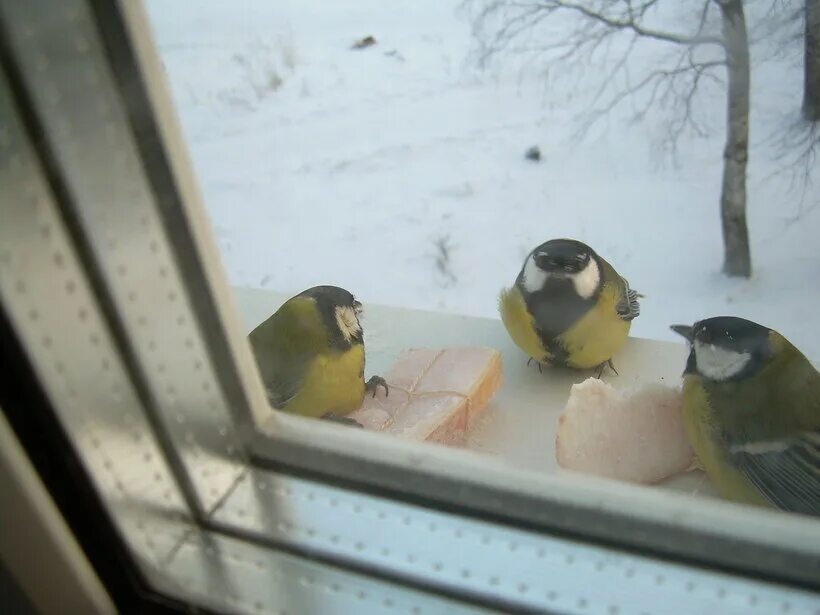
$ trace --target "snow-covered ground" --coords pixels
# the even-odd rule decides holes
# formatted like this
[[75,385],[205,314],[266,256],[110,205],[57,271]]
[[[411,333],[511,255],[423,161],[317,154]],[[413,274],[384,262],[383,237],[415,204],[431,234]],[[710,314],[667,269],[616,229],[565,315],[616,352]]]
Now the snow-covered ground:
[[[628,124],[616,113],[592,139],[574,140],[578,105],[571,79],[545,78],[539,66],[508,56],[479,71],[470,26],[455,1],[310,0],[176,3],[150,0],[148,8],[231,283],[292,293],[322,282],[345,286],[366,302],[496,317],[498,291],[513,281],[528,250],[551,237],[572,236],[590,244],[646,295],[632,334],[657,339],[675,339],[667,325],[719,314],[742,315],[780,330],[814,359],[820,361],[820,208],[799,200],[786,174],[776,175],[770,136],[797,113],[801,96],[800,68],[791,58],[764,62],[755,56],[749,178],[749,215],[755,272],[751,280],[729,280],[720,274],[722,254],[718,212],[725,101],[719,91],[707,91],[699,104],[711,135],[682,141],[676,165],[659,160],[652,143],[662,129],[661,112],[641,124]],[[367,34],[376,37],[377,45],[355,52],[350,45]],[[524,151],[537,144],[544,155],[540,164],[525,160]],[[589,71],[584,77],[594,84],[601,76]]]

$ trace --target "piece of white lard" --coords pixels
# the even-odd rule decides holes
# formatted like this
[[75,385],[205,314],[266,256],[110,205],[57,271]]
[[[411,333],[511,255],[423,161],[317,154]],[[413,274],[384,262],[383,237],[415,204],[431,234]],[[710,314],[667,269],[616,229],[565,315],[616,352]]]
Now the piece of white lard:
[[680,390],[657,384],[642,387],[627,391],[620,391],[596,378],[590,378],[572,387],[567,405],[559,421],[556,437],[556,458],[560,466],[566,469],[637,483],[655,483],[692,467],[694,455],[686,435],[682,417],[682,399]]

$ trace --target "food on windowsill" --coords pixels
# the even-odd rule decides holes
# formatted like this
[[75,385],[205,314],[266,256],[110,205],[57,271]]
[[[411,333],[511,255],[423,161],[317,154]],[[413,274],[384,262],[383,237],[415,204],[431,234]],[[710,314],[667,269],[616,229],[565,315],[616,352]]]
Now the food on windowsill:
[[620,391],[598,379],[590,378],[572,387],[566,408],[559,420],[556,438],[556,458],[560,466],[566,469],[637,483],[655,483],[693,467],[694,455],[687,438],[681,412],[682,401],[680,391],[659,384],[646,386],[627,391]]
[[382,432],[406,439],[434,442],[454,446],[462,446],[476,420],[501,386],[502,378],[501,352],[493,349],[480,347],[461,347],[440,349],[412,349],[404,352],[390,372],[384,376],[389,388],[389,395],[379,388],[375,397],[368,395],[360,409],[348,415],[368,430]]

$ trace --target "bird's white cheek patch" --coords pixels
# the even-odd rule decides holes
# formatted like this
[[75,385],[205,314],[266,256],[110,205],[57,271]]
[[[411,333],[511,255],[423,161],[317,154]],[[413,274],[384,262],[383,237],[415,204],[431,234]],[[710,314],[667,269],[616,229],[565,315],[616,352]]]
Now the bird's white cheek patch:
[[581,298],[586,299],[591,298],[598,288],[600,283],[600,273],[598,265],[594,258],[590,258],[586,267],[580,272],[571,276],[575,291]]
[[727,380],[739,374],[747,365],[751,358],[749,353],[740,353],[725,349],[712,344],[706,344],[696,341],[694,345],[698,371],[706,377],[716,381]]
[[335,307],[335,315],[337,324],[343,336],[347,342],[351,341],[353,337],[361,332],[361,328],[355,310],[350,307]]
[[549,275],[548,273],[539,268],[536,264],[532,255],[530,255],[526,262],[523,273],[523,285],[526,291],[530,293],[536,293],[542,289]]

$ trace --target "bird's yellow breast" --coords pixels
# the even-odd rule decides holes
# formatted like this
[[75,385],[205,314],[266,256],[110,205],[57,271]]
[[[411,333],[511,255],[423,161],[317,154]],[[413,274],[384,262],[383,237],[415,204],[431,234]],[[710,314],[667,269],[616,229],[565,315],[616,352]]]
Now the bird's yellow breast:
[[[621,348],[627,339],[631,324],[618,316],[616,307],[620,298],[619,289],[613,284],[605,283],[595,305],[556,340],[568,353],[567,364],[572,367],[583,369],[595,367],[606,361]],[[515,286],[502,292],[500,300],[500,311],[503,322],[514,342],[530,356],[540,361],[549,363],[552,358],[550,354],[545,348],[536,328],[533,316],[529,311],[519,289]]]
[[365,390],[363,375],[365,358],[363,344],[356,344],[344,352],[328,352],[317,355],[308,370],[302,386],[297,394],[281,409],[287,412],[306,416],[319,417],[329,413],[342,415],[347,414],[359,408],[363,401]]
[[513,287],[501,292],[499,307],[501,316],[504,324],[514,342],[531,357],[542,362],[548,355],[536,330],[533,317],[528,310],[522,294],[517,287]]
[[683,392],[683,417],[688,439],[703,469],[724,498],[739,502],[767,506],[771,506],[752,485],[743,473],[733,467],[727,459],[722,447],[717,438],[717,427],[706,389],[701,385],[699,376],[688,375],[684,377]]
[[583,369],[595,367],[611,358],[626,342],[632,323],[623,319],[618,314],[616,308],[621,296],[621,291],[615,284],[605,283],[594,306],[565,332],[558,337],[559,342],[569,354],[567,362],[571,367]]

